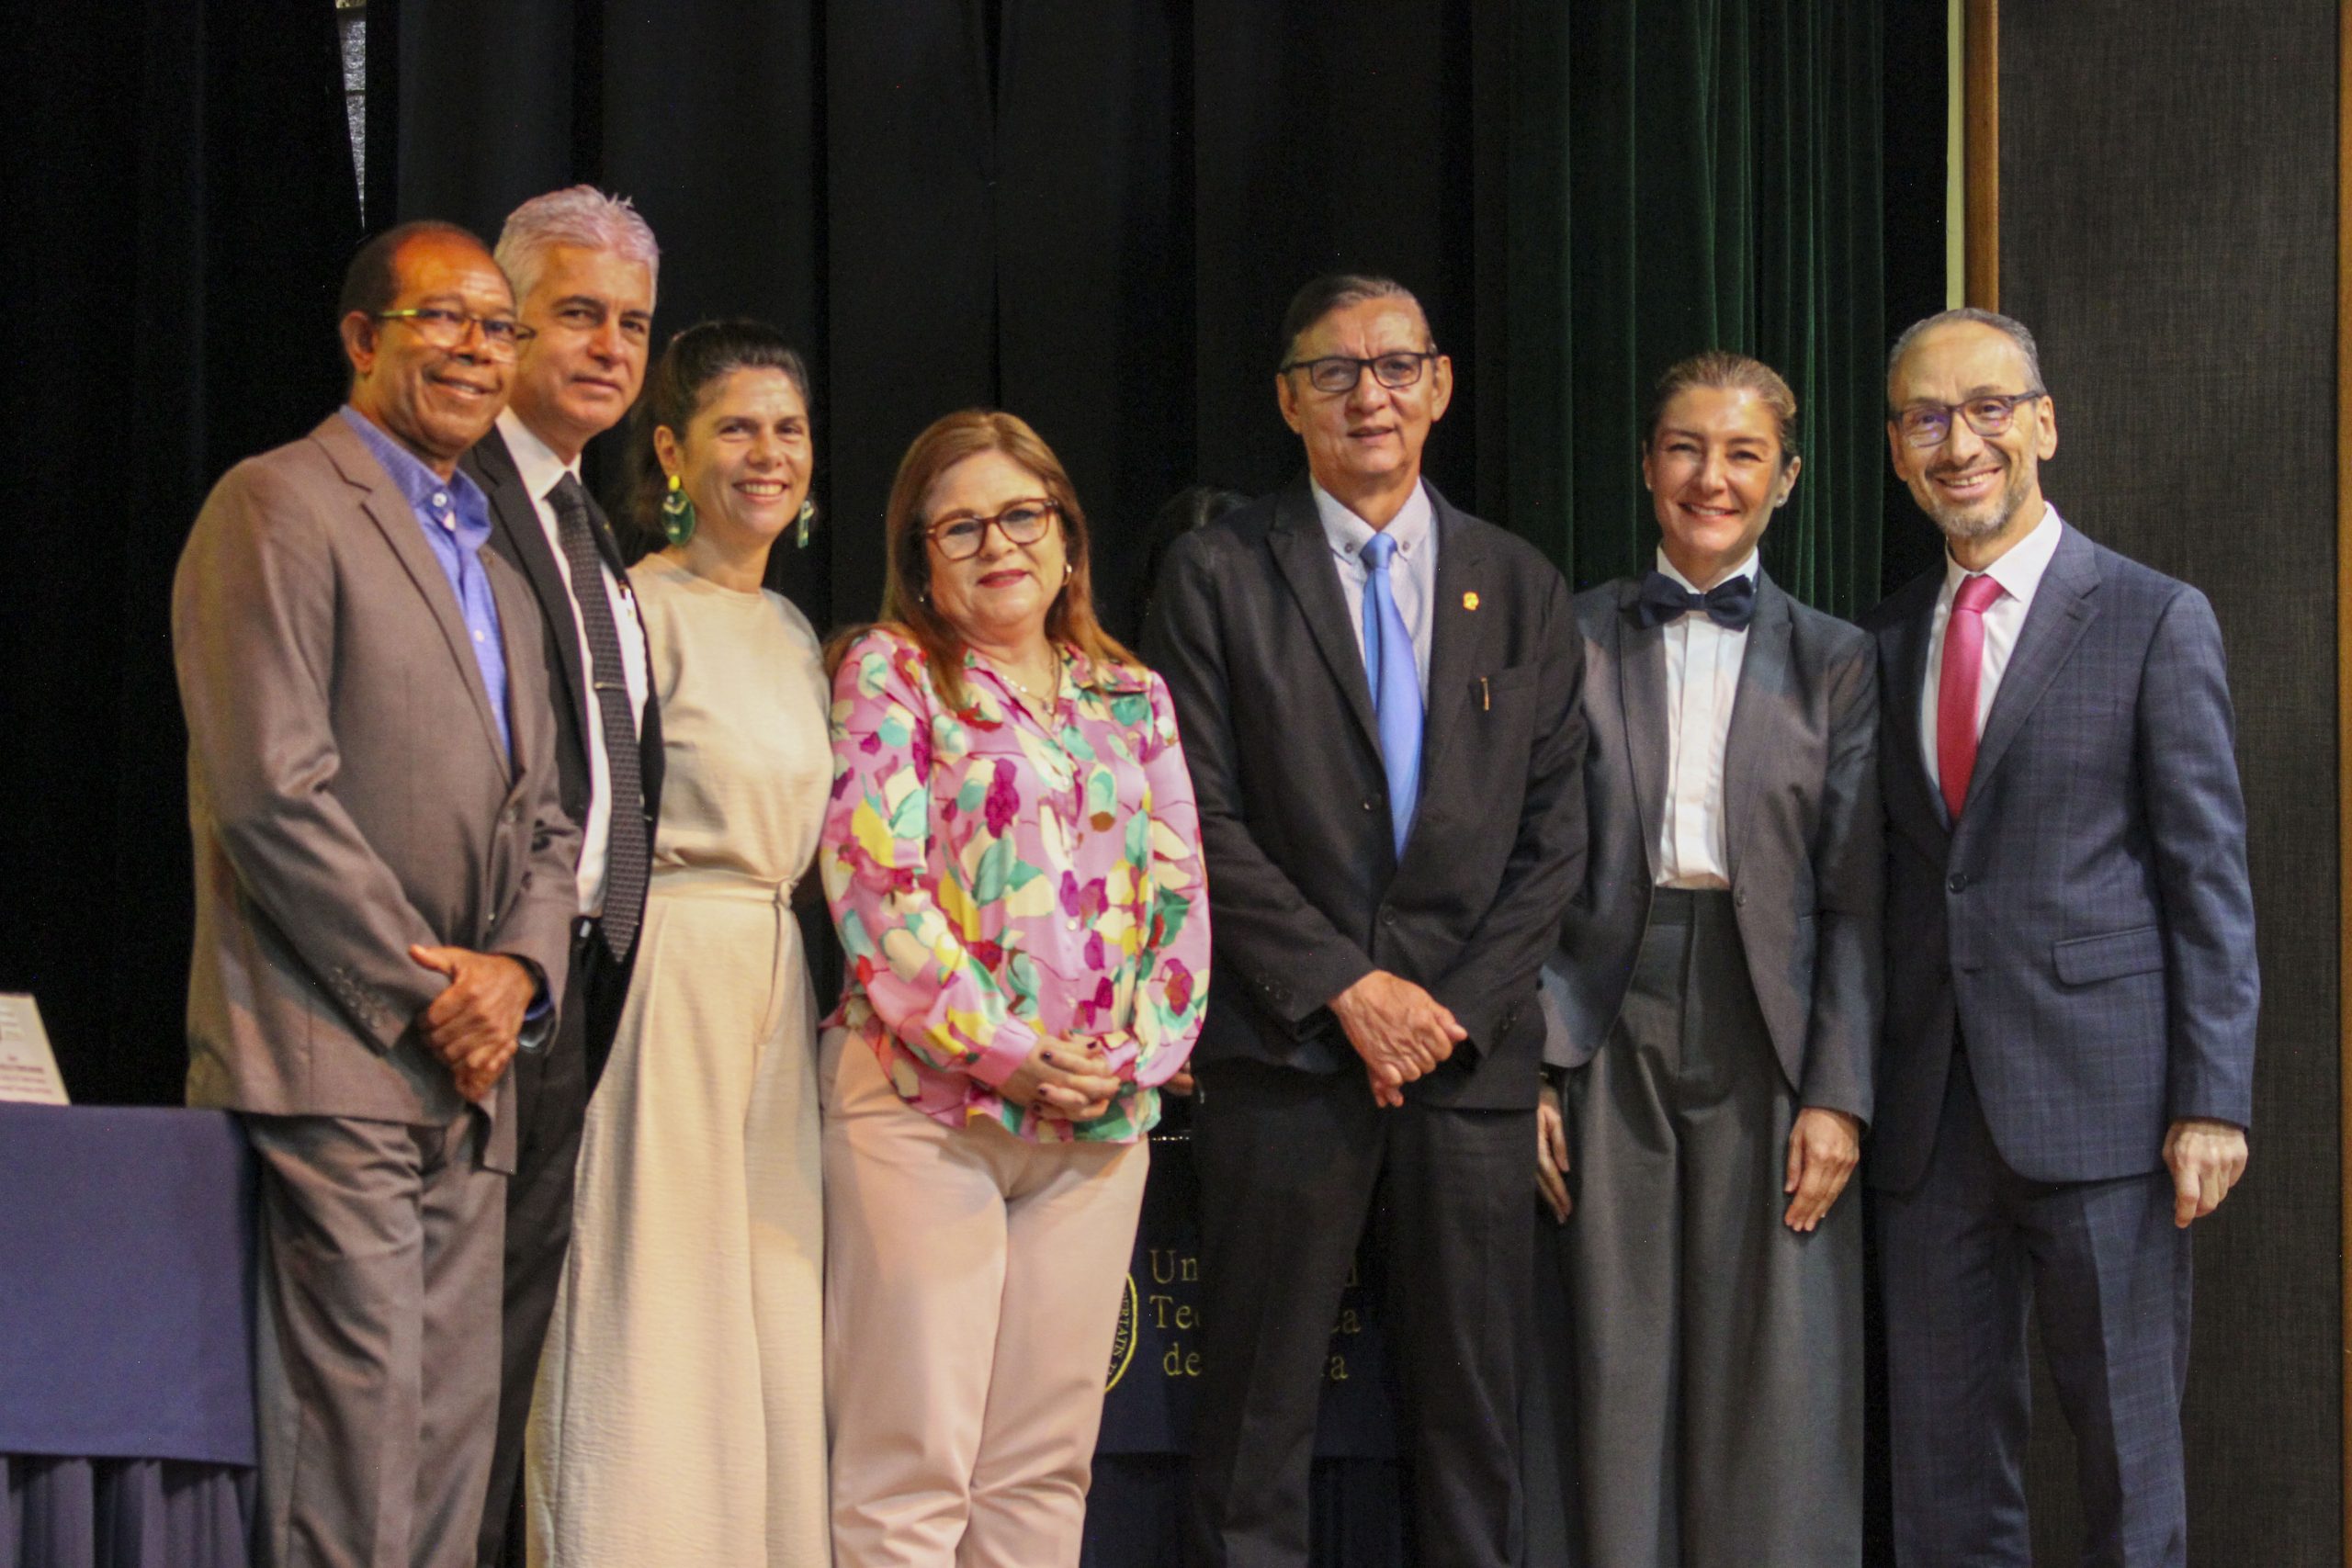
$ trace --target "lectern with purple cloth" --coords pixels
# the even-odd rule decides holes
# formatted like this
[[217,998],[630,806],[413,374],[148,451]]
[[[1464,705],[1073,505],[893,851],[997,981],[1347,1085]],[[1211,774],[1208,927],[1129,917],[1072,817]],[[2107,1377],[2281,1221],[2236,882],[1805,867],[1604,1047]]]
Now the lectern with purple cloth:
[[244,1568],[254,1458],[252,1333],[254,1169],[246,1143],[233,1118],[220,1111],[155,1109],[0,1104],[0,1450],[7,1482],[0,1504],[0,1568]]

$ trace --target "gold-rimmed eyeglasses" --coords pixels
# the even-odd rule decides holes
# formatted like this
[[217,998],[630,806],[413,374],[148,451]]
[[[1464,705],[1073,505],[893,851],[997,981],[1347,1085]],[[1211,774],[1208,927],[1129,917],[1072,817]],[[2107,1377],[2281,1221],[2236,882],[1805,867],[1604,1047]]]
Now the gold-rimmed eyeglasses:
[[465,343],[471,330],[480,328],[485,354],[495,360],[514,360],[521,345],[536,333],[510,316],[481,316],[449,307],[424,306],[376,312],[374,318],[379,321],[395,321],[407,322],[430,347],[454,351]]

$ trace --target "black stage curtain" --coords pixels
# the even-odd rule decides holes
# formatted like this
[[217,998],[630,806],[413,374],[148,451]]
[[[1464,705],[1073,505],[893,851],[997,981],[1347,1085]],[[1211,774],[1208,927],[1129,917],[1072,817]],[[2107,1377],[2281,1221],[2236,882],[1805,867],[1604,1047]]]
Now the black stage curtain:
[[[1904,326],[1946,309],[1949,299],[1947,240],[1949,66],[1947,0],[1886,0],[1884,6],[1882,137],[1883,182],[1884,307],[1888,345]],[[1881,531],[1881,597],[1939,563],[1940,541],[1931,527],[1915,525],[1922,521],[1905,486],[1894,476],[1881,436],[1874,450],[1882,477],[1881,516],[1894,521]],[[1883,404],[1883,379],[1874,369],[1870,389]]]
[[[1941,0],[1892,0],[1886,12],[1817,0],[1374,1],[1342,8],[1295,0],[781,0],[763,7],[577,0],[375,0],[368,6],[367,224],[448,217],[489,236],[521,198],[583,178],[634,196],[663,241],[662,331],[720,313],[763,316],[801,344],[813,369],[822,525],[807,550],[779,550],[773,581],[824,627],[871,615],[879,595],[881,504],[900,450],[929,418],[978,402],[1022,412],[1064,457],[1096,526],[1099,599],[1114,631],[1135,631],[1150,513],[1185,483],[1270,489],[1299,461],[1271,396],[1280,311],[1299,280],[1334,265],[1392,273],[1418,290],[1457,370],[1457,400],[1429,454],[1442,489],[1543,544],[1582,585],[1636,565],[1649,525],[1633,485],[1639,394],[1668,359],[1715,342],[1757,351],[1788,370],[1810,411],[1804,502],[1778,532],[1771,564],[1799,592],[1844,611],[1865,605],[1879,571],[1876,356],[1940,259]],[[148,1],[36,19],[11,33],[10,269],[24,348],[0,425],[41,507],[64,479],[110,481],[111,526],[42,530],[24,551],[9,639],[0,987],[38,991],[79,1099],[175,1101],[188,918],[183,750],[166,640],[168,578],[203,491],[236,458],[300,434],[339,397],[332,296],[362,223],[348,156],[333,16],[322,0]],[[1326,1470],[1317,1491],[1327,1551],[1354,1566],[1394,1558],[1397,1499],[1384,1470],[1363,1463]],[[1132,1502],[1095,1555],[1117,1562],[1165,1531],[1173,1474],[1143,1461],[1103,1484]],[[610,493],[615,452],[595,450],[590,472]]]
[[[449,216],[488,231],[519,198],[580,178],[634,195],[665,243],[664,327],[724,311],[765,314],[805,345],[817,373],[824,546],[779,559],[779,581],[822,626],[871,615],[881,574],[874,531],[899,453],[923,422],[956,407],[994,402],[1029,417],[1064,457],[1097,526],[1099,593],[1114,630],[1132,631],[1148,516],[1183,483],[1270,489],[1297,463],[1268,388],[1282,304],[1305,276],[1337,265],[1393,273],[1419,290],[1457,367],[1457,400],[1430,455],[1440,487],[1544,544],[1584,584],[1637,565],[1651,526],[1634,483],[1635,425],[1647,384],[1668,360],[1713,344],[1752,350],[1784,368],[1806,406],[1808,478],[1771,540],[1773,568],[1801,595],[1851,613],[1876,598],[1883,472],[1875,379],[1885,336],[1881,11],[1808,0],[1678,0],[1667,5],[1385,0],[1340,8],[1293,0],[871,0],[853,6],[789,0],[748,21],[730,6],[375,0],[371,57],[396,69],[371,135],[371,180],[396,193],[397,217]],[[1899,106],[1932,136],[1941,93]]]
[[0,989],[36,992],[72,1095],[83,1100],[176,1102],[184,1073],[183,1021],[191,901],[184,785],[185,747],[168,646],[169,581],[188,526],[209,484],[237,457],[297,436],[338,401],[344,377],[332,337],[334,293],[360,229],[333,12],[322,0],[155,0],[119,6],[30,7],[2,34],[0,203],[10,234],[0,260],[0,296],[9,301],[10,373],[0,380],[0,453],[24,491],[5,615],[0,614]]
[[[1832,182],[1821,128],[1784,140],[1766,122],[1826,115],[1864,143],[1875,133],[1870,38],[1825,0],[1674,0],[1637,48],[1622,8],[1394,0],[1336,10],[1295,0],[880,0],[647,6],[593,0],[379,0],[368,8],[368,220],[448,216],[488,233],[526,196],[583,177],[635,195],[665,241],[664,324],[732,312],[765,316],[806,345],[816,377],[821,526],[807,551],[780,551],[775,578],[824,626],[869,615],[878,597],[880,503],[904,441],[939,412],[988,400],[1026,412],[1066,457],[1098,526],[1101,600],[1114,630],[1134,630],[1148,516],[1184,482],[1269,489],[1297,463],[1268,386],[1282,303],[1307,272],[1340,264],[1392,272],[1418,288],[1460,373],[1458,400],[1430,453],[1437,483],[1548,547],[1583,580],[1632,564],[1632,409],[1641,379],[1716,332],[1781,357],[1825,413],[1858,401],[1879,323],[1873,152],[1853,152]],[[145,2],[13,28],[8,274],[23,312],[4,437],[36,494],[101,474],[124,526],[55,532],[24,552],[9,637],[6,853],[0,985],[40,992],[77,1094],[115,1100],[175,1098],[187,900],[179,736],[165,641],[168,573],[203,491],[236,458],[298,434],[337,400],[331,299],[360,227],[332,13],[306,0]],[[1742,288],[1691,296],[1675,281],[1679,229],[1643,249],[1639,299],[1566,289],[1575,243],[1624,245],[1729,178],[1748,217],[1699,224],[1722,254],[1758,247]],[[1641,170],[1568,231],[1575,179],[1598,179],[1632,86],[1672,102],[1675,62],[1701,73],[1705,125],[1746,150],[1679,165],[1634,126]],[[1846,505],[1781,547],[1799,587],[1849,609],[1874,549],[1864,509]],[[1927,152],[1885,172],[1888,189],[1940,180],[1940,96],[1894,90],[1883,123]],[[1934,265],[1940,212],[1920,200],[1884,242],[1888,276]],[[1809,446],[1808,494],[1858,494],[1861,465]],[[1599,322],[1632,309],[1648,348],[1586,352]],[[1900,0],[1915,54],[1939,47],[1931,0]]]
[[822,627],[871,616],[880,596],[880,512],[900,452],[924,423],[956,408],[994,403],[1027,417],[1063,457],[1094,526],[1098,603],[1116,633],[1135,632],[1148,519],[1168,495],[1197,479],[1252,491],[1272,487],[1298,460],[1270,389],[1282,305],[1306,275],[1340,265],[1394,273],[1419,291],[1464,377],[1455,407],[1430,453],[1435,480],[1464,504],[1496,504],[1503,491],[1501,440],[1485,438],[1480,366],[1501,367],[1499,309],[1479,310],[1480,265],[1498,274],[1500,251],[1477,241],[1499,231],[1502,127],[1476,117],[1481,50],[1491,67],[1507,30],[1503,10],[1460,0],[1385,0],[1349,8],[1256,0],[1106,6],[1092,0],[788,0],[749,16],[729,6],[375,0],[370,56],[398,62],[370,138],[371,176],[396,193],[397,217],[447,216],[490,232],[520,198],[577,179],[632,195],[663,242],[661,333],[719,312],[763,315],[804,345],[815,375],[823,528],[807,553],[779,552],[776,581]]

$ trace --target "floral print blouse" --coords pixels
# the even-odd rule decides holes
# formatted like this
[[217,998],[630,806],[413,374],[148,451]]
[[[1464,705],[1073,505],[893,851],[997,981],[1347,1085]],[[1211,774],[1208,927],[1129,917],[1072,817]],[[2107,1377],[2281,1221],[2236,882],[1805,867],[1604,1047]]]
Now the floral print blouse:
[[[1133,1141],[1159,1120],[1157,1088],[1180,1068],[1196,1039],[1205,1006],[1210,936],[1197,816],[1169,692],[1158,676],[1091,660],[1064,645],[1055,712],[1043,715],[980,659],[964,655],[965,708],[950,709],[936,695],[923,652],[900,632],[880,626],[851,646],[837,670],[831,716],[835,773],[819,853],[824,886],[849,964],[841,1005],[830,1020],[866,1040],[904,1100],[947,1126],[983,1117],[1030,1141]],[[1122,1088],[1106,1115],[1080,1124],[1011,1103],[996,1092],[1045,1036],[1101,1044]]]

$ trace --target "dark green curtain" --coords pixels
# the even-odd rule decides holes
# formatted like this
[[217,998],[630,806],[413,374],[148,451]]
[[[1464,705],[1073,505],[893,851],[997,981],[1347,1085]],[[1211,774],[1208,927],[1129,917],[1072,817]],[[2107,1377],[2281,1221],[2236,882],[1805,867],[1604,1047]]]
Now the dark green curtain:
[[1877,598],[1884,454],[1877,381],[1884,341],[1880,10],[1827,0],[1579,0],[1574,6],[1521,4],[1513,17],[1509,85],[1511,155],[1509,227],[1510,519],[1585,587],[1647,566],[1657,532],[1638,473],[1639,424],[1651,384],[1675,359],[1713,346],[1750,353],[1783,373],[1798,396],[1804,475],[1764,544],[1767,570],[1801,599],[1850,615]]

